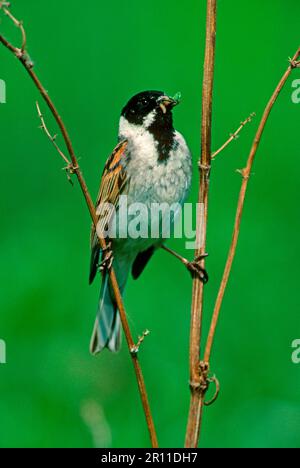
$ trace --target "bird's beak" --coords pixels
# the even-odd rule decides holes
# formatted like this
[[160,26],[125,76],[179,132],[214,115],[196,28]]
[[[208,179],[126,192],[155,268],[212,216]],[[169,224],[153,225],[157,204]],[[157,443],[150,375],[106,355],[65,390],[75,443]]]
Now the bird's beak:
[[170,109],[179,104],[179,99],[175,97],[177,97],[177,95],[173,98],[166,95],[159,97],[157,101],[159,106],[164,114],[166,113],[168,108],[170,108]]

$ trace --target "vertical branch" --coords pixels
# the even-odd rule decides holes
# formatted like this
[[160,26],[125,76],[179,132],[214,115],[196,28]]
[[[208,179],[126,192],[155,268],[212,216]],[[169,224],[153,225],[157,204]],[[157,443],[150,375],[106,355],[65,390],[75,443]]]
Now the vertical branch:
[[[33,64],[28,55],[25,49],[26,41],[26,36],[22,22],[20,22],[9,12],[4,7],[4,5],[8,6],[6,2],[0,2],[0,9],[4,9],[4,12],[22,32],[22,44],[21,48],[15,47],[0,34],[0,42],[9,50],[14,54],[23,66],[35,85],[51,112],[62,134],[70,159],[68,170],[71,174],[75,174],[77,178],[93,223],[96,227],[98,221],[94,205],[84,178],[79,166],[78,161],[72,143],[65,125],[52,100],[33,69]],[[112,268],[109,273],[111,285],[113,289],[128,347],[134,368],[140,395],[152,445],[154,447],[158,446],[157,438],[148,398],[144,379],[141,367],[138,359],[137,348],[134,342],[130,329],[127,317],[114,270]],[[106,243],[104,238],[99,237],[99,243],[102,249],[106,249]]]
[[[195,256],[204,255],[206,248],[206,240],[208,209],[209,180],[211,161],[211,140],[212,106],[215,53],[217,0],[207,0],[206,33],[206,39],[204,69],[202,97],[202,117],[201,140],[201,158],[199,163],[200,179],[198,202],[201,209],[199,224],[197,228],[197,239],[198,243]],[[191,397],[185,444],[186,447],[197,447],[199,438],[204,394],[205,394],[207,382],[207,370],[200,361],[200,346],[202,323],[204,292],[204,285],[198,278],[194,278],[193,284],[190,339],[190,385]],[[205,268],[205,261],[203,258],[201,266]]]
[[209,362],[220,311],[231,271],[233,262],[235,256],[240,230],[241,220],[243,212],[244,203],[252,168],[255,158],[264,130],[272,109],[280,93],[293,69],[299,67],[299,62],[297,61],[300,55],[300,49],[299,47],[294,56],[290,61],[290,65],[282,77],[274,91],[265,109],[256,134],[253,142],[247,162],[246,167],[239,171],[242,176],[242,182],[238,202],[233,232],[232,239],[225,267],[214,309],[204,355],[204,362],[208,364]]

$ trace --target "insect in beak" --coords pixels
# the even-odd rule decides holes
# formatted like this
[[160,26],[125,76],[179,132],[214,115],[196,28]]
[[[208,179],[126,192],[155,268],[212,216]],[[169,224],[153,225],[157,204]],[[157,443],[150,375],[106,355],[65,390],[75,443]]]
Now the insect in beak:
[[168,108],[172,108],[177,105],[178,105],[180,101],[179,102],[180,97],[180,93],[177,93],[174,97],[170,97],[166,95],[159,97],[157,101],[163,113],[166,114]]

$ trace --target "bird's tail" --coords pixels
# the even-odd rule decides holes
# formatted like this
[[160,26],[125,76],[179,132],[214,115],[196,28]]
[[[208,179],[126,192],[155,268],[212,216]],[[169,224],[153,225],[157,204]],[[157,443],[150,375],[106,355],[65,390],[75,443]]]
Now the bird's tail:
[[[121,341],[121,323],[118,309],[109,284],[108,275],[107,273],[103,278],[101,287],[97,313],[91,340],[90,345],[90,351],[92,354],[96,354],[103,350],[106,346],[111,352],[116,352],[120,349]],[[121,294],[124,289],[127,277],[127,276],[119,284]]]

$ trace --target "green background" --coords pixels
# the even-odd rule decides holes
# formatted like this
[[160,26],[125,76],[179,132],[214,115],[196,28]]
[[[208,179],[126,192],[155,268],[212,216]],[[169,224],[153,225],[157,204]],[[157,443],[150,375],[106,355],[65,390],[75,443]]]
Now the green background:
[[[149,443],[131,363],[125,345],[117,356],[106,352],[95,358],[89,355],[88,348],[100,285],[87,286],[90,220],[77,184],[72,188],[61,169],[62,163],[40,129],[34,104],[38,94],[16,59],[0,46],[0,77],[7,83],[7,104],[0,106],[1,163],[0,336],[7,343],[7,365],[0,365],[0,447],[47,447],[146,447]],[[300,445],[300,366],[291,362],[291,341],[300,337],[299,314],[299,228],[299,123],[300,105],[291,103],[292,79],[300,79],[300,70],[295,70],[274,109],[259,151],[248,193],[236,259],[224,302],[211,364],[221,383],[221,394],[216,404],[205,410],[201,443],[204,447],[295,447]],[[28,34],[28,47],[39,75],[61,112],[69,129],[91,192],[95,197],[104,162],[115,144],[120,109],[131,95],[143,89],[163,89],[172,94],[180,90],[183,96],[182,104],[175,111],[176,126],[185,136],[192,150],[195,169],[191,200],[195,201],[198,182],[196,164],[198,158],[205,20],[205,2],[193,0],[182,2],[153,0],[149,2],[117,0],[113,2],[63,0],[59,2],[16,1],[13,12],[25,22]],[[208,239],[210,281],[206,288],[205,332],[208,325],[231,236],[240,178],[235,170],[244,166],[262,109],[299,44],[299,0],[219,0],[213,135],[213,148],[217,149],[245,117],[255,110],[258,116],[213,164]],[[188,377],[188,351],[191,281],[184,269],[164,252],[158,252],[138,283],[129,281],[125,300],[132,330],[136,336],[146,328],[151,330],[140,355],[161,446],[180,447],[183,443],[189,400]],[[19,32],[5,18],[0,28],[12,41],[19,41]],[[184,253],[184,239],[169,244]],[[58,131],[49,115],[47,121],[53,133]]]

